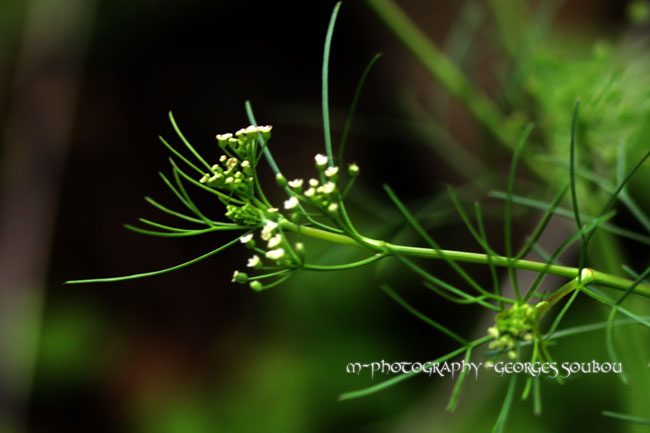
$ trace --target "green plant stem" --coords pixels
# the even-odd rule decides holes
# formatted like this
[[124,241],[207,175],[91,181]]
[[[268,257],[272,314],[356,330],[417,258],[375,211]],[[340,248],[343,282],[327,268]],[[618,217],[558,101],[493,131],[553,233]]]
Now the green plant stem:
[[[362,236],[363,245],[349,236],[328,232],[314,227],[300,226],[285,220],[281,224],[283,229],[298,232],[307,236],[341,244],[358,247],[372,248],[387,255],[400,255],[432,259],[449,259],[461,262],[484,264],[492,263],[497,266],[506,267],[511,266],[517,269],[550,274],[570,278],[577,278],[581,270],[576,267],[562,266],[527,260],[513,260],[505,256],[450,250],[438,250],[427,248],[396,245]],[[591,283],[605,286],[626,291],[634,282],[628,279],[591,269],[589,271],[593,277]],[[632,292],[650,298],[650,285],[644,284],[638,284]]]

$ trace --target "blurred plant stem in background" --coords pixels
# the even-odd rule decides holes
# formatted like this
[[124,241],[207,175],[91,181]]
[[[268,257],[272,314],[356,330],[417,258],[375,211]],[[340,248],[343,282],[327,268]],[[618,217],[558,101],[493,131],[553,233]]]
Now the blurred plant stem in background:
[[[3,3],[3,11],[13,12],[2,17],[16,17],[24,7],[24,19],[21,30],[17,22],[13,22],[16,59],[12,85],[6,95],[0,94],[3,117],[0,199],[0,382],[4,391],[0,394],[0,430],[18,432],[25,430],[27,400],[31,386],[49,258],[61,176],[73,124],[82,68],[95,8],[94,0],[10,0]],[[0,48],[0,70],[5,71],[12,53],[11,35],[5,33]]]

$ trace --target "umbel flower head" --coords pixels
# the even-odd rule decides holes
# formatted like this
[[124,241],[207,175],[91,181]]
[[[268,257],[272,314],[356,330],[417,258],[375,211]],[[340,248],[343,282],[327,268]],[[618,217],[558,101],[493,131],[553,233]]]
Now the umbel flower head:
[[[323,270],[323,266],[306,264],[307,255],[303,235],[306,231],[313,237],[329,237],[337,233],[356,234],[343,206],[343,197],[350,188],[359,169],[351,165],[349,180],[342,192],[339,168],[332,164],[332,157],[319,154],[314,158],[317,175],[309,180],[299,179],[287,180],[280,171],[271,154],[268,144],[273,127],[252,125],[232,133],[219,134],[215,137],[222,153],[214,163],[208,163],[182,134],[170,112],[170,121],[179,138],[194,158],[188,158],[160,137],[161,141],[172,153],[173,178],[161,174],[162,179],[187,210],[183,211],[173,210],[147,197],[148,202],[158,209],[179,218],[186,224],[196,224],[201,228],[174,227],[142,219],[142,223],[152,226],[155,230],[126,226],[131,230],[148,235],[182,237],[199,235],[216,231],[245,231],[240,236],[197,258],[163,270],[123,277],[77,280],[73,283],[111,281],[161,274],[187,266],[209,257],[238,243],[253,251],[245,264],[248,272],[236,271],[231,280],[236,283],[249,284],[255,290],[262,290],[281,283],[295,272],[302,269]],[[225,208],[225,216],[231,221],[225,222],[213,219],[196,206],[186,187],[188,183],[217,197]],[[264,157],[275,174],[275,184],[285,192],[287,197],[274,207],[266,196],[257,172],[258,164]],[[192,176],[185,172],[188,168],[199,174]],[[180,159],[185,165],[176,164]]]
[[[238,226],[253,230],[239,240],[255,252],[248,260],[246,266],[256,271],[270,271],[266,275],[250,276],[237,270],[232,282],[244,284],[249,283],[256,290],[267,287],[259,281],[270,275],[281,275],[284,271],[288,274],[303,267],[305,254],[303,243],[289,240],[284,228],[292,221],[311,218],[304,207],[315,209],[315,214],[332,219],[338,218],[341,196],[339,185],[339,167],[331,165],[327,156],[318,153],[314,158],[318,176],[309,180],[295,179],[288,181],[278,169],[275,178],[276,185],[284,190],[288,196],[279,208],[273,207],[264,195],[256,172],[257,164],[271,135],[272,126],[249,126],[236,132],[217,135],[218,144],[224,153],[208,172],[204,173],[198,183],[219,194],[226,207],[225,216]],[[350,173],[358,174],[358,168],[354,164],[350,169]]]
[[545,311],[548,302],[540,302],[536,307],[526,303],[519,303],[515,304],[509,309],[501,311],[495,318],[495,326],[488,328],[488,334],[495,339],[488,346],[492,349],[501,349],[508,350],[508,354],[512,358],[516,357],[514,350],[518,341],[530,341],[534,339],[541,314]]

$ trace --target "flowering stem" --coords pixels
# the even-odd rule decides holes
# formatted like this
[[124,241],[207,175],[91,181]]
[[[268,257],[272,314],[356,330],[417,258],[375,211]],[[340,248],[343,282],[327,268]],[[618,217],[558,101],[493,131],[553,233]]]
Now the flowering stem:
[[[515,260],[504,256],[451,250],[438,250],[430,248],[414,247],[397,245],[361,236],[363,244],[346,235],[328,232],[314,227],[300,226],[285,220],[281,223],[282,229],[299,232],[304,235],[344,245],[369,248],[386,255],[400,255],[432,259],[447,259],[455,261],[470,263],[489,264],[504,267],[511,266],[516,269],[541,272],[574,279],[578,277],[581,270],[577,268],[521,259]],[[591,283],[605,286],[621,290],[627,290],[634,282],[625,278],[594,270],[589,268],[592,278]],[[639,284],[633,289],[634,293],[650,298],[650,284]],[[582,268],[583,273],[587,270]]]

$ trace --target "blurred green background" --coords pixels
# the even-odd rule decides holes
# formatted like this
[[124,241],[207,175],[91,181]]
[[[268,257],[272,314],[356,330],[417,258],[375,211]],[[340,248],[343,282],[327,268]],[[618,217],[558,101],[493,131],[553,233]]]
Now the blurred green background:
[[[313,154],[323,150],[319,118],[322,47],[333,1],[281,2],[109,0],[0,0],[0,346],[0,432],[408,432],[489,431],[501,405],[505,381],[485,373],[478,382],[469,380],[456,414],[444,411],[453,383],[449,379],[419,378],[361,400],[337,402],[338,394],[369,385],[370,377],[344,374],[349,361],[426,361],[456,348],[449,340],[401,309],[376,287],[377,273],[393,282],[413,305],[469,336],[483,334],[493,318],[479,310],[458,309],[415,287],[415,278],[389,263],[378,268],[324,276],[305,273],[268,292],[256,293],[229,281],[234,269],[242,269],[247,252],[237,248],[186,269],[159,277],[116,284],[63,286],[67,279],[122,275],[168,267],[205,253],[229,238],[219,235],[177,240],[147,238],[124,230],[120,224],[156,214],[142,199],[146,194],[174,208],[174,199],[155,173],[166,170],[168,155],[156,135],[174,139],[166,114],[171,109],[189,141],[208,155],[216,155],[214,135],[247,126],[243,100],[251,99],[259,123],[274,125],[273,149],[288,178],[310,176]],[[363,168],[355,215],[365,233],[415,242],[381,193],[381,183],[390,183],[405,200],[430,205],[424,219],[442,244],[475,249],[467,232],[433,198],[449,183],[464,181],[471,195],[484,196],[471,173],[458,174],[436,155],[437,141],[450,138],[501,173],[508,168],[509,152],[495,149],[461,106],[437,86],[387,31],[363,2],[350,0],[343,5],[334,37],[330,77],[334,130],[339,135],[358,80],[367,62],[377,52],[385,53],[364,90],[347,155]],[[578,422],[584,431],[627,431],[628,426],[599,415],[603,409],[627,411],[626,389],[614,377],[582,377],[562,387],[544,383],[544,416],[533,417],[530,402],[516,403],[508,431],[570,432]],[[421,2],[406,0],[398,2],[439,46],[459,55],[470,49],[454,32],[461,17],[467,27],[476,19],[472,61],[463,63],[488,94],[496,92],[489,72],[498,61],[489,21],[467,15],[462,2]],[[557,29],[606,36],[626,27],[625,1],[573,1],[558,7]],[[555,352],[558,359],[606,359],[602,334],[584,336]],[[564,325],[594,320],[594,304],[579,307]],[[444,106],[445,116],[430,124],[423,108]],[[206,197],[196,197],[200,208],[217,215],[222,211]],[[349,253],[315,250],[311,253],[327,261]],[[501,238],[498,218],[488,225],[495,238]],[[647,252],[636,259],[647,263]]]

